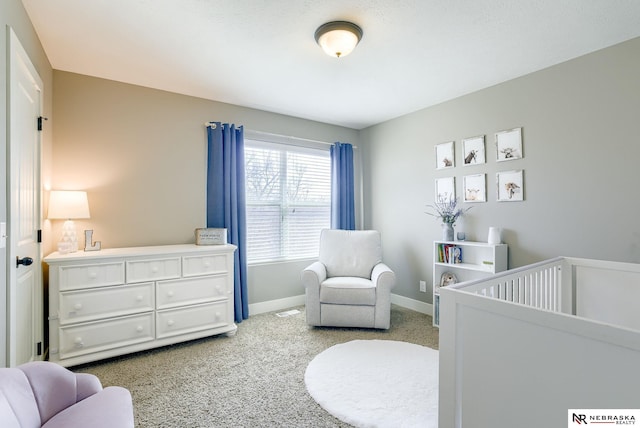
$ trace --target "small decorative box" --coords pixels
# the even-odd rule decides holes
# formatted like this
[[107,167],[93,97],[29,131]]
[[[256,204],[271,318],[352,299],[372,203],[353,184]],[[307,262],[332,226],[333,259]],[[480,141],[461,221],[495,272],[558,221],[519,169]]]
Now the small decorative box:
[[227,244],[227,228],[199,228],[195,229],[196,245],[220,245]]

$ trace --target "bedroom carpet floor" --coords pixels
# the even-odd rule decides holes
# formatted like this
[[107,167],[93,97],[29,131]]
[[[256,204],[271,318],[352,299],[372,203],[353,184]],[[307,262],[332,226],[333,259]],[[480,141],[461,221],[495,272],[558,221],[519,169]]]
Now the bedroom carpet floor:
[[74,371],[92,373],[100,378],[104,386],[117,385],[128,388],[132,392],[137,428],[159,427],[181,428],[194,427],[350,427],[323,410],[305,390],[304,376],[307,365],[319,353],[336,344],[358,339],[365,340],[371,339],[403,341],[438,349],[438,330],[431,326],[432,317],[392,304],[391,329],[386,331],[351,328],[314,328],[306,325],[304,307],[297,307],[300,313],[284,317],[275,316],[275,312],[255,315],[239,324],[235,337],[217,336],[74,367]]

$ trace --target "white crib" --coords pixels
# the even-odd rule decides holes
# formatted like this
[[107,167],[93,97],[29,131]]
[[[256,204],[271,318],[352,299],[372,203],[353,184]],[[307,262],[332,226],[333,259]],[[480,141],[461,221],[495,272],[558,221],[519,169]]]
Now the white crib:
[[439,428],[564,427],[569,419],[568,409],[640,409],[640,265],[627,263],[560,257],[498,274],[486,279],[461,283],[440,289],[440,369]]

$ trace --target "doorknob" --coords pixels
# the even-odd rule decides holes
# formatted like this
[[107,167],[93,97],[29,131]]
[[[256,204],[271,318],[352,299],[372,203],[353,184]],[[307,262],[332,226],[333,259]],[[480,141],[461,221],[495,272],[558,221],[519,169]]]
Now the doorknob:
[[19,267],[22,263],[22,265],[27,266],[31,265],[33,263],[33,259],[29,257],[26,257],[22,258],[16,257],[16,267]]

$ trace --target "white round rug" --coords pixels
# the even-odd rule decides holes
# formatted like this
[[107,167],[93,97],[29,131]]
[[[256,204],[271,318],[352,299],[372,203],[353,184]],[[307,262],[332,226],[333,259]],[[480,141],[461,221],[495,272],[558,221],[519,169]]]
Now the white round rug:
[[358,427],[438,427],[438,351],[422,346],[405,342],[381,340],[355,340],[333,346],[319,354],[309,363],[305,373],[305,381],[308,392],[318,404],[331,414],[342,421]]

